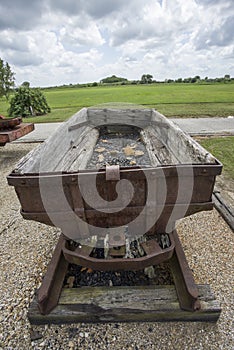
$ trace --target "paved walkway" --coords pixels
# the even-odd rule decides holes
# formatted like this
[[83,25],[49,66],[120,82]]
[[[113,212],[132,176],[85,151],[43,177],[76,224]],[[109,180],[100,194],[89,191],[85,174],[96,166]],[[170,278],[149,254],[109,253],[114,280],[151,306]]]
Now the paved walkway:
[[191,135],[208,135],[223,134],[227,134],[234,135],[234,117],[230,117],[226,118],[192,118],[170,119],[175,123],[184,131],[190,134]]
[[[234,117],[229,117],[227,118],[181,118],[171,119],[174,123],[178,125],[182,130],[192,135],[234,135]],[[43,141],[51,135],[62,123],[43,123],[39,124],[35,124],[35,130],[27,135],[14,142],[39,142]]]

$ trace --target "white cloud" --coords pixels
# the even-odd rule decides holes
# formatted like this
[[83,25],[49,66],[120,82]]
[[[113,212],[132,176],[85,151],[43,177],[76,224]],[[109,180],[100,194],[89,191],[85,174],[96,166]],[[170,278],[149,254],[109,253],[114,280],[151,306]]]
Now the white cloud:
[[151,73],[155,79],[176,78],[196,75],[221,76],[225,74],[233,75],[233,60],[234,44],[233,39],[234,11],[232,0],[127,0],[118,0],[114,1],[106,0],[66,0],[47,1],[43,0],[14,0],[8,1],[0,0],[1,21],[0,26],[0,57],[10,63],[16,73],[16,82],[30,81],[32,85],[38,85],[42,86],[81,82],[98,81],[107,75],[116,74],[132,79],[139,79],[143,73]]
[[85,47],[85,46],[89,47],[91,46],[96,47],[102,45],[105,41],[102,37],[100,32],[97,26],[94,22],[91,22],[84,28],[79,27],[75,24],[63,26],[60,30],[59,33],[59,40],[65,45],[63,46],[78,47]]
[[15,32],[11,30],[6,30],[6,29],[1,31],[0,42],[0,46],[2,50],[10,50],[19,51],[23,52],[28,50],[28,41],[26,37],[20,33],[18,35],[16,40]]
[[0,25],[0,29],[6,29],[10,28],[12,29],[21,30],[30,29],[38,24],[42,15],[45,10],[45,2],[42,0],[11,0],[7,1],[3,0],[0,0],[0,10],[1,16]]

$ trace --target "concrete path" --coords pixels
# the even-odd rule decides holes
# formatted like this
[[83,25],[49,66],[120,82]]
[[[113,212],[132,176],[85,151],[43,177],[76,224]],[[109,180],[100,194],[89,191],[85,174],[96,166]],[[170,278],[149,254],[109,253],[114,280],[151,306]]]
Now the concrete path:
[[35,127],[34,131],[15,141],[13,142],[41,142],[48,138],[62,123],[35,123],[34,126]]
[[184,131],[190,134],[191,135],[204,135],[227,134],[234,135],[234,117],[230,117],[226,118],[192,118],[170,119],[175,123]]
[[[172,118],[170,119],[176,124],[184,131],[192,135],[234,135],[234,117],[230,117],[226,118],[180,118],[176,119]],[[44,123],[40,124],[35,124],[35,130],[14,142],[39,142],[43,141],[51,135],[62,123]]]

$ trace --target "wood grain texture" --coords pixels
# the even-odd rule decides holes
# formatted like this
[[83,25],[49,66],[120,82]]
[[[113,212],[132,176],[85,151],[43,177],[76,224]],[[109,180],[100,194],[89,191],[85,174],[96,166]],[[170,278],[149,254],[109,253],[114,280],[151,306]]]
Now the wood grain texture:
[[38,310],[36,300],[33,301],[29,309],[28,317],[31,324],[40,324],[55,323],[59,324],[68,323],[76,323],[85,322],[89,323],[116,322],[156,322],[183,321],[216,322],[220,316],[221,310],[219,302],[216,300],[208,285],[198,285],[199,297],[201,304],[201,310],[194,312],[184,311],[180,309],[176,293],[174,286],[148,286],[126,287],[87,287],[67,289],[63,289],[58,306],[48,315],[41,315]]
[[41,145],[23,158],[16,167],[15,172],[21,174],[44,172],[67,171],[77,171],[86,167],[88,161],[92,155],[99,134],[98,127],[102,125],[120,125],[135,126],[142,129],[143,142],[144,142],[148,151],[153,166],[169,164],[201,164],[208,163],[215,164],[215,158],[188,135],[183,132],[173,123],[155,110],[147,109],[132,110],[130,109],[89,109],[83,108],[64,123]]

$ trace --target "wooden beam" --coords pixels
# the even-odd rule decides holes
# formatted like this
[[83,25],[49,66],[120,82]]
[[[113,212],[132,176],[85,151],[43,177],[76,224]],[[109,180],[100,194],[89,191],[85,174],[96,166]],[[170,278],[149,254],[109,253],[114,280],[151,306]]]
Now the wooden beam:
[[221,310],[219,302],[215,298],[208,285],[198,285],[199,297],[201,304],[201,310],[193,312],[180,310],[179,304],[174,286],[170,285],[164,286],[157,286],[151,285],[149,286],[119,287],[85,287],[79,288],[63,289],[61,295],[58,306],[48,315],[41,315],[38,310],[37,303],[35,298],[29,309],[28,317],[31,324],[44,324],[53,323],[57,324],[86,322],[87,323],[120,322],[156,322],[181,321],[216,322],[220,315]]
[[217,209],[224,219],[229,225],[234,232],[234,210],[227,204],[218,191],[214,191],[213,194],[212,199],[214,203],[215,208]]
[[0,132],[0,146],[4,146],[6,143],[11,142],[18,139],[31,132],[34,130],[34,124],[32,123],[21,123],[21,124],[13,128],[14,129],[2,130]]

